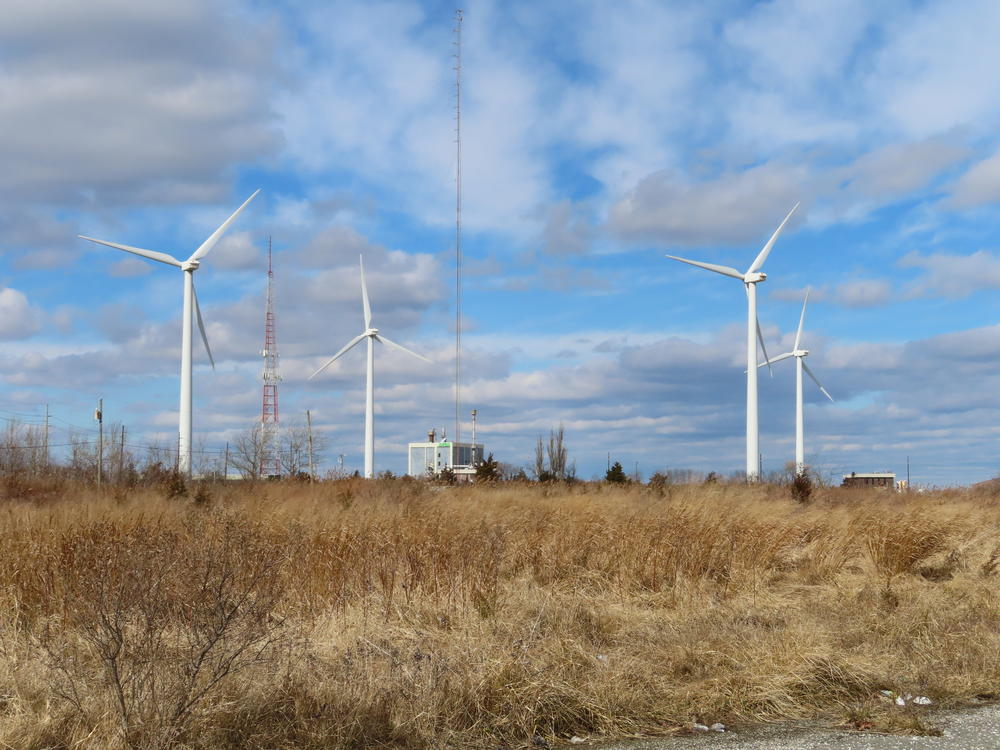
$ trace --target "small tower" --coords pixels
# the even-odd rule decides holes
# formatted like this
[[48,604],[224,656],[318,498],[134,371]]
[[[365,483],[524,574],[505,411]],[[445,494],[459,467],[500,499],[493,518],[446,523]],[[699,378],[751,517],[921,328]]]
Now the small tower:
[[269,236],[268,249],[268,264],[265,323],[264,347],[262,353],[264,364],[262,376],[263,383],[261,423],[261,448],[260,475],[264,478],[280,475],[280,466],[278,440],[279,421],[278,384],[281,379],[278,368],[278,355],[274,307],[272,254],[271,241]]

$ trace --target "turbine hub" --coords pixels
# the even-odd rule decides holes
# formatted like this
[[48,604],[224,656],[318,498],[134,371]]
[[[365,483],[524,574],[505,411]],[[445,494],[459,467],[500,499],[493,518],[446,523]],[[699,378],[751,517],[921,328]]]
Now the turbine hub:
[[755,283],[764,281],[767,277],[766,273],[761,272],[745,273],[744,280],[745,283]]
[[181,266],[182,270],[187,271],[193,271],[197,269],[200,265],[200,261],[196,260],[188,260],[183,262]]
[[365,333],[365,335],[369,336],[373,336],[378,334],[379,333],[379,329],[373,327],[368,329]]
[[808,356],[809,352],[809,350],[799,349],[801,350],[796,350],[793,352],[793,356],[799,357],[803,357]]

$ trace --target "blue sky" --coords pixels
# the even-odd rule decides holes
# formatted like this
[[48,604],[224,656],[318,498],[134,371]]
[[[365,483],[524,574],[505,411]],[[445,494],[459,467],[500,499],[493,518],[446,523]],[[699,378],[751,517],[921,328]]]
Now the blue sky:
[[[1000,99],[993,78],[1000,62],[1000,7],[990,2],[801,2],[471,2],[465,5],[463,123],[465,291],[464,407],[479,411],[479,434],[500,460],[526,465],[537,436],[562,423],[581,477],[602,473],[609,451],[628,468],[734,471],[743,466],[745,295],[733,281],[665,259],[667,252],[744,269],[795,201],[801,207],[771,254],[758,308],[769,352],[790,348],[804,289],[813,287],[805,334],[811,365],[837,402],[807,386],[806,459],[826,474],[889,469],[902,474],[909,454],[915,482],[944,485],[981,481],[998,473],[1000,260],[994,240],[1000,197]],[[127,424],[130,443],[171,445],[176,436],[181,280],[176,270],[76,240],[78,232],[186,256],[256,188],[263,190],[196,274],[217,369],[195,350],[195,441],[216,450],[259,418],[265,251],[269,234],[275,245],[282,420],[301,423],[308,408],[330,444],[325,465],[361,466],[364,356],[353,352],[312,382],[307,375],[362,328],[357,256],[365,254],[376,324],[390,337],[431,357],[430,366],[382,348],[377,361],[377,469],[405,470],[405,445],[435,427],[453,432],[454,242],[453,5],[433,2],[171,2],[11,2],[0,35],[0,404],[0,414],[35,422],[49,403],[55,430],[91,430],[93,404],[103,395],[107,419]],[[766,471],[793,459],[793,367],[779,366],[761,381],[761,447]]]

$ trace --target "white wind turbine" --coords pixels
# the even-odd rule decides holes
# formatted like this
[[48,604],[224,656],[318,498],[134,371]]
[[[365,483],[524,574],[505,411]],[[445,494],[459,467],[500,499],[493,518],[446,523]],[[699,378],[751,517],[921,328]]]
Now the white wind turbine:
[[827,396],[832,402],[833,398],[820,382],[810,368],[805,364],[804,359],[809,354],[808,350],[800,349],[806,306],[808,299],[809,290],[807,289],[801,313],[798,327],[792,351],[778,356],[760,365],[770,365],[776,362],[792,357],[796,358],[796,424],[795,469],[797,476],[805,472],[804,453],[803,385],[803,369],[812,378],[823,394]]
[[130,246],[79,235],[83,239],[125,251],[156,261],[180,268],[184,272],[180,390],[178,455],[178,470],[185,475],[191,473],[192,429],[192,308],[210,361],[214,370],[214,362],[208,342],[193,282],[193,273],[199,268],[201,259],[214,247],[222,235],[250,202],[261,191],[257,190],[217,229],[195,251],[186,261],[181,261],[169,254]]
[[363,256],[360,256],[361,284],[365,329],[362,333],[355,337],[308,378],[312,379],[362,340],[367,338],[366,408],[365,421],[365,478],[374,477],[374,342],[377,341],[405,352],[426,362],[430,360],[392,341],[380,334],[379,329],[372,327],[371,322],[372,317],[365,276]]
[[[748,302],[747,346],[747,396],[746,419],[746,473],[748,481],[756,481],[759,477],[757,360],[757,341],[760,340],[762,351],[764,346],[756,311],[756,285],[767,278],[766,274],[760,271],[779,235],[800,204],[796,203],[765,245],[744,274],[730,267],[690,260],[670,255],[667,257],[741,280],[745,286]],[[765,349],[764,354],[766,361],[767,357]]]

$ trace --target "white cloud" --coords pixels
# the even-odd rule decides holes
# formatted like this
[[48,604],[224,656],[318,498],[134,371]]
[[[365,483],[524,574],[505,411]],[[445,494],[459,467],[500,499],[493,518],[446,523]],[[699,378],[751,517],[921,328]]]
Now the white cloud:
[[14,288],[6,287],[0,289],[0,339],[8,340],[17,339],[25,339],[35,334],[41,328],[41,314],[39,310],[30,305],[24,293]]
[[988,131],[1000,112],[1000,102],[994,94],[995,71],[1000,63],[1000,50],[994,42],[1000,32],[1000,6],[990,0],[971,0],[960,4],[944,3],[906,4],[886,28],[885,42],[874,56],[871,71],[863,82],[874,107],[888,118],[886,125],[909,138],[921,138],[967,127]]
[[879,306],[888,302],[891,296],[891,287],[889,283],[882,280],[862,279],[842,283],[836,286],[833,297],[837,303],[849,308],[866,308]]
[[274,151],[279,144],[266,94],[274,39],[268,27],[255,26],[237,14],[223,14],[221,4],[181,0],[167,4],[137,4],[114,0],[97,0],[83,5],[63,0],[42,0],[30,3],[19,0],[6,8],[0,41],[6,51],[0,77],[0,116],[5,124],[0,158],[6,166],[0,179],[0,192],[7,203],[33,200],[108,203],[121,202],[213,200],[227,194],[232,166]]
[[974,164],[957,180],[951,190],[951,194],[944,202],[946,206],[962,209],[985,205],[1000,203],[1000,150],[990,156]]
[[986,251],[980,250],[968,255],[958,255],[939,253],[924,255],[916,251],[911,251],[898,261],[898,265],[904,268],[919,268],[924,273],[910,287],[907,293],[912,297],[943,296],[954,298],[964,298],[979,290],[1000,288],[1000,257]]
[[[741,243],[775,229],[801,195],[801,186],[808,178],[802,167],[768,164],[736,173],[728,173],[709,180],[690,182],[679,175],[666,172],[657,172],[643,179],[630,194],[616,205],[611,212],[611,226],[622,234],[654,239],[661,243],[699,245],[725,243]],[[792,224],[802,222],[802,210],[793,217]]]
[[263,250],[250,232],[242,231],[228,234],[222,238],[212,252],[209,261],[216,267],[223,269],[237,270],[256,269],[263,270],[266,262],[263,256]]

